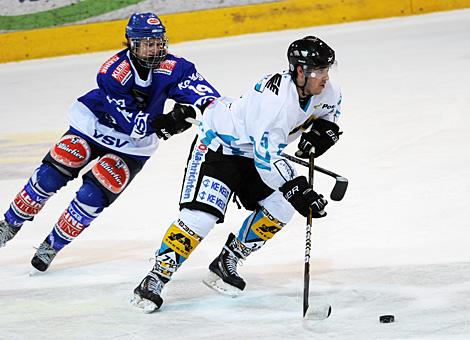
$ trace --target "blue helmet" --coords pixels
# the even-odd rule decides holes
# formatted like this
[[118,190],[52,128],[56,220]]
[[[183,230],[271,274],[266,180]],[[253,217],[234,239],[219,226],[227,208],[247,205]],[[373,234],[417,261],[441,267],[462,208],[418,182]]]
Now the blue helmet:
[[161,37],[165,35],[166,31],[164,26],[161,21],[156,14],[148,12],[149,13],[136,13],[132,14],[127,25],[126,30],[126,38]]
[[157,67],[165,58],[167,54],[168,44],[168,40],[165,34],[166,30],[161,21],[156,14],[148,12],[149,13],[136,13],[132,14],[126,28],[126,37],[128,41],[128,46],[134,61],[143,67],[152,69]]

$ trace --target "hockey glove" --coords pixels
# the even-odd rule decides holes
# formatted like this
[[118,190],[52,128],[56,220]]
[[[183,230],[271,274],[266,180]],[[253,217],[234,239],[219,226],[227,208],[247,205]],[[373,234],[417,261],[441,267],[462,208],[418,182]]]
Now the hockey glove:
[[312,218],[320,218],[325,216],[328,214],[323,210],[328,203],[321,194],[317,194],[309,185],[305,176],[299,176],[283,184],[279,189],[283,194],[285,199],[303,216],[307,217],[310,207],[312,210]]
[[192,124],[186,121],[187,117],[194,118],[196,117],[196,113],[193,107],[188,105],[183,105],[176,103],[174,106],[173,110],[166,114],[157,116],[153,121],[151,125],[156,131],[158,138],[166,140],[173,135],[181,133],[190,128]]
[[339,127],[336,123],[323,119],[319,118],[314,121],[311,131],[302,134],[301,139],[298,145],[299,150],[294,154],[298,157],[303,158],[308,158],[309,152],[313,145],[315,148],[315,158],[323,154],[333,145],[339,140],[339,136],[343,133],[339,131]]

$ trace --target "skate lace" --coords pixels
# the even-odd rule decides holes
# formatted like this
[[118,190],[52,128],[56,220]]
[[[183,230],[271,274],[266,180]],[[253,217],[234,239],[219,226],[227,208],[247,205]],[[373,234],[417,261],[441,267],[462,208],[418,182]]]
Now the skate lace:
[[243,266],[243,261],[235,255],[230,252],[229,252],[225,260],[225,265],[229,274],[234,275],[238,277],[239,276],[237,272],[237,265]]
[[50,264],[50,263],[57,253],[57,251],[46,243],[42,243],[37,250],[35,256],[40,259],[40,260],[46,264]]
[[153,275],[148,279],[147,286],[148,290],[154,293],[159,294],[160,294],[164,286],[164,284],[159,278],[155,278]]
[[0,246],[1,246],[11,239],[12,239],[15,234],[12,228],[7,222],[3,220],[4,221],[0,221]]

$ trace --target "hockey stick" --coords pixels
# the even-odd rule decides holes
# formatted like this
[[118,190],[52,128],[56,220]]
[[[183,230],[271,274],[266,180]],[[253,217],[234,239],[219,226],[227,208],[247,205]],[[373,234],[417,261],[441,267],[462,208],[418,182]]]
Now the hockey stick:
[[[310,273],[310,254],[312,243],[312,210],[310,207],[307,218],[306,233],[304,275],[303,305],[303,318],[306,319],[322,320],[328,318],[331,313],[331,305],[328,304],[324,305],[316,305],[314,309],[309,310],[309,295]],[[315,148],[313,146],[309,153],[309,160],[308,164],[309,172],[308,183],[309,181],[309,185],[313,190],[314,180],[314,172],[315,168],[314,161],[314,153]]]
[[[314,170],[327,175],[331,177],[335,178],[336,182],[331,192],[330,197],[333,201],[338,201],[342,200],[346,192],[348,185],[348,180],[344,177],[333,172],[318,166],[314,165],[313,168]],[[304,166],[310,168],[310,163],[291,155],[285,153],[281,153],[285,158],[293,162]]]
[[[311,242],[312,220],[312,209],[310,208],[307,218],[306,233],[305,253],[304,276],[303,304],[303,317],[305,318],[309,305],[308,299],[309,299],[310,268],[310,260]],[[309,155],[309,161],[308,165],[309,171],[309,175],[308,179],[309,185],[313,190],[314,172],[314,147],[311,148]]]

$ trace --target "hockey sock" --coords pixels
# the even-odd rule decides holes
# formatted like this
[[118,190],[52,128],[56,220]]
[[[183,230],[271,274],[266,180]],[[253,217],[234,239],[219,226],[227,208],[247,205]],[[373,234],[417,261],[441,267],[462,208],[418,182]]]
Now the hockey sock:
[[74,199],[66,210],[62,214],[51,232],[46,239],[49,244],[55,249],[59,251],[65,246],[74,240],[84,229],[90,225],[93,220],[100,214],[96,212],[97,208],[88,206],[80,202],[76,199]]
[[159,250],[157,250],[154,271],[168,281],[176,270],[180,267],[202,240],[203,238],[197,234],[180,219],[179,219],[170,226],[164,236]]
[[5,214],[5,220],[11,225],[20,228],[25,221],[31,221],[40,211],[51,196],[67,183],[71,179],[64,175],[47,163],[43,163],[39,168],[37,168],[25,186],[16,196]]
[[256,210],[244,221],[237,238],[246,248],[250,249],[250,252],[258,250],[260,248],[280,230],[284,227],[285,224],[274,218],[264,207]]
[[101,189],[97,187],[95,183],[86,180],[80,188],[75,198],[61,216],[51,232],[47,237],[46,240],[55,250],[60,250],[76,238],[85,228],[89,226],[94,219],[102,212],[107,202],[104,194]]

